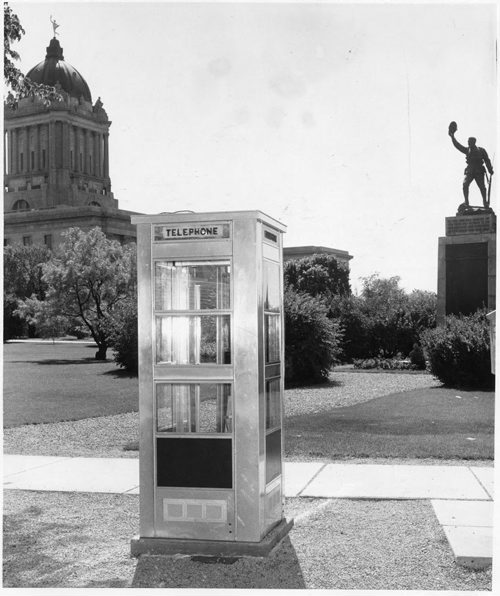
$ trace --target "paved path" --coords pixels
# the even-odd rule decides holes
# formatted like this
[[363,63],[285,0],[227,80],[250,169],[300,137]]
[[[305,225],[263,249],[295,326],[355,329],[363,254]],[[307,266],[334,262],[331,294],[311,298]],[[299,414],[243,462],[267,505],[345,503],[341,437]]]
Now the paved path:
[[[490,467],[423,465],[376,465],[311,462],[285,462],[284,467],[284,493],[286,497],[306,497],[368,499],[430,499],[436,515],[445,532],[458,564],[480,568],[492,563],[493,490],[494,469]],[[38,456],[4,455],[4,489],[43,491],[86,492],[132,494],[139,494],[139,459],[81,458]]]

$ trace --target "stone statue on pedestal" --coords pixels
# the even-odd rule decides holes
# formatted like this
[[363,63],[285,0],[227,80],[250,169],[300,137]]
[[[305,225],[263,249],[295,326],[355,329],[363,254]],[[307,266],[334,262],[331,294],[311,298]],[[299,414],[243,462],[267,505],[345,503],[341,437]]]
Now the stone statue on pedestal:
[[[466,214],[476,210],[491,212],[490,203],[491,178],[494,172],[491,162],[485,149],[476,145],[476,138],[469,136],[467,148],[460,144],[455,138],[455,133],[457,129],[457,122],[451,122],[449,126],[448,133],[451,138],[453,144],[458,150],[466,155],[466,167],[464,173],[463,189],[464,203],[459,207],[458,214]],[[469,187],[474,179],[481,193],[483,204],[483,208],[472,209],[469,203]],[[489,174],[489,179],[487,176],[488,190],[486,189],[485,182],[486,168]]]

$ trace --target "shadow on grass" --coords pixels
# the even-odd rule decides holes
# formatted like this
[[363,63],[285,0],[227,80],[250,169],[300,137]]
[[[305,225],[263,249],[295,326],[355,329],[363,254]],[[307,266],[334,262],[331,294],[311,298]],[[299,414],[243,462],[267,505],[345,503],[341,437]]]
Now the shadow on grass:
[[209,563],[194,560],[190,557],[180,558],[142,555],[139,559],[132,584],[134,588],[156,588],[161,587],[173,589],[189,588],[194,589],[295,589],[306,589],[305,582],[297,555],[288,535],[266,558],[242,557],[234,561]]
[[129,379],[134,378],[138,378],[138,373],[136,372],[131,372],[124,369],[120,368],[117,366],[116,370],[111,370],[101,373],[104,376],[110,376],[114,378],[125,378]]
[[50,555],[53,549],[78,542],[86,542],[90,539],[85,536],[85,528],[81,525],[69,524],[61,522],[43,522],[37,519],[42,513],[41,509],[32,506],[18,513],[4,516],[3,563],[3,587],[48,587],[53,586],[57,577],[64,577],[73,566],[73,560],[58,559]]
[[92,357],[87,358],[71,359],[54,359],[32,360],[24,360],[10,361],[11,364],[27,364],[50,365],[76,365],[103,364],[108,364],[114,361],[110,359],[102,360],[97,360]]

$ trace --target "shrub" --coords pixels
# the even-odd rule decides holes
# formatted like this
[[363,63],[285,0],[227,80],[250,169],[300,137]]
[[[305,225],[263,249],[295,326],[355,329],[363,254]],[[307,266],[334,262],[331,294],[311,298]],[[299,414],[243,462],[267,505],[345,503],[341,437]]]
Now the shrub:
[[354,368],[365,370],[371,369],[392,370],[416,370],[416,366],[409,361],[395,358],[374,357],[376,358],[362,359],[353,360]]
[[301,385],[321,382],[327,379],[330,370],[340,352],[341,333],[337,322],[328,318],[327,313],[327,308],[321,300],[304,293],[297,293],[288,286],[285,291],[284,302],[285,324],[285,378],[287,385]]
[[494,379],[491,373],[489,326],[484,309],[468,316],[457,316],[451,315],[446,317],[444,325],[422,333],[421,340],[428,357],[431,372],[442,382],[448,386],[466,388],[489,388],[493,386]]
[[421,345],[417,343],[415,343],[409,355],[410,360],[413,366],[417,369],[424,370],[426,367],[426,362],[425,355],[423,349]]
[[132,373],[137,373],[138,369],[138,330],[137,307],[136,297],[134,296],[123,302],[117,307],[113,317],[112,327],[111,327],[109,343],[114,353],[114,360],[119,366]]

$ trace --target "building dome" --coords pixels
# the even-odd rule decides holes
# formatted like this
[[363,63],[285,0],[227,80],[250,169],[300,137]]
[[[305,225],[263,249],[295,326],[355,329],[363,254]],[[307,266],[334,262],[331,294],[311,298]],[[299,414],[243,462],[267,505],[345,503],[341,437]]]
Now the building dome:
[[50,41],[45,60],[34,67],[26,74],[35,83],[55,86],[58,82],[63,90],[71,96],[79,99],[82,95],[86,101],[92,102],[90,90],[86,82],[79,72],[72,66],[64,61],[63,51],[58,40],[54,37]]

